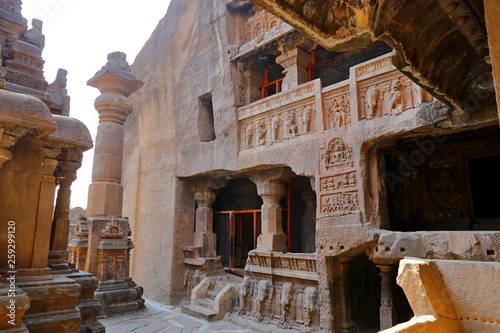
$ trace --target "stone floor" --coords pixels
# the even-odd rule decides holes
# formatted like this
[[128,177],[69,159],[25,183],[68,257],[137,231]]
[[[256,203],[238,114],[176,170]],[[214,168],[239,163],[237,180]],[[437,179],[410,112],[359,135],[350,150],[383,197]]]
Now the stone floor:
[[180,308],[166,306],[150,301],[146,301],[146,309],[136,312],[112,316],[100,320],[105,327],[107,333],[125,333],[129,332],[146,333],[206,333],[259,332],[294,333],[299,331],[288,329],[280,329],[273,325],[267,325],[237,316],[231,316],[226,320],[209,323],[182,313]]

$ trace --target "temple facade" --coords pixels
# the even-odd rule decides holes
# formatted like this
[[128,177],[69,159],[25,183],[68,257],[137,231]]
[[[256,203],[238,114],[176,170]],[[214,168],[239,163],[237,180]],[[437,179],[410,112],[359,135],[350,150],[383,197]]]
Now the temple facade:
[[[426,11],[386,7],[386,17],[366,1],[327,1],[332,10],[322,9],[320,0],[291,6],[288,1],[245,0],[198,2],[172,0],[168,12],[132,64],[132,71],[146,84],[130,97],[136,108],[124,124],[124,215],[129,217],[135,249],[131,259],[131,275],[144,288],[146,297],[167,304],[187,303],[183,311],[210,320],[222,318],[228,311],[258,321],[308,332],[370,332],[388,328],[417,316],[410,295],[396,284],[397,267],[404,257],[499,262],[500,215],[495,211],[495,188],[500,181],[494,170],[500,166],[498,116],[483,8],[470,0],[470,25],[479,27],[473,37],[448,6],[428,0],[433,15],[428,21],[416,17]],[[408,32],[401,24],[410,18],[415,27],[435,21],[440,30],[426,39],[425,29]]]

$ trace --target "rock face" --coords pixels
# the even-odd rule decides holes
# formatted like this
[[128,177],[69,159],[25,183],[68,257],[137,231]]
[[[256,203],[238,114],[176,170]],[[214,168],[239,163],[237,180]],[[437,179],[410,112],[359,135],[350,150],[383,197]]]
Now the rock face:
[[[468,46],[468,31],[462,31],[441,1],[433,5],[430,20],[418,20],[419,2],[385,9],[386,17],[368,2],[334,1],[322,2],[334,9],[324,18],[315,1],[308,1],[303,12],[295,12],[304,1],[291,8],[280,2],[255,1],[308,34],[303,33],[249,1],[191,2],[172,0],[169,10],[130,67],[145,85],[130,97],[136,108],[124,124],[123,168],[124,216],[129,216],[135,246],[130,269],[149,298],[173,305],[186,299],[204,278],[224,276],[224,270],[245,276],[238,294],[240,312],[285,327],[296,327],[304,331],[347,332],[388,328],[413,316],[405,295],[396,285],[395,267],[406,256],[498,262],[500,218],[493,208],[498,200],[484,193],[496,193],[500,132],[491,126],[498,121],[491,81],[491,69],[483,42]],[[446,33],[451,32],[472,63],[443,66],[438,51],[449,57],[455,51]],[[442,37],[439,49],[426,45],[425,31],[441,21]],[[409,32],[401,19],[428,26]],[[395,50],[370,36],[388,40]],[[482,21],[483,9],[474,14]],[[382,23],[369,18],[384,18]]]

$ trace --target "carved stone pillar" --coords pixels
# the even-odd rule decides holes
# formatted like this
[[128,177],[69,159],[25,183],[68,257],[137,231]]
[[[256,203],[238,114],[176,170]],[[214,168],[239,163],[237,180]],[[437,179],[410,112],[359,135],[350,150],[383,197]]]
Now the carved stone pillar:
[[276,58],[276,62],[284,68],[283,72],[285,77],[282,83],[282,91],[290,90],[301,84],[308,82],[308,71],[307,73],[308,64],[311,60],[310,54],[303,49],[305,48],[311,48],[311,43],[306,40],[305,37],[298,38],[294,37],[286,37],[278,42],[278,49],[281,54]]
[[247,89],[246,94],[246,99],[248,102],[248,104],[256,101],[261,99],[261,93],[260,89],[264,80],[264,68],[261,68],[254,63],[245,64],[243,73],[246,80]]
[[76,167],[74,171],[67,169],[69,163],[60,163],[59,170],[56,174],[56,176],[59,187],[57,194],[56,205],[52,227],[51,241],[48,265],[54,271],[66,271],[70,274],[68,261],[66,259],[67,247],[69,231],[69,210],[71,195],[71,186],[76,177],[76,170],[80,165],[76,162]]
[[282,208],[280,204],[280,200],[286,193],[286,187],[283,181],[287,177],[286,172],[282,169],[268,171],[262,171],[250,176],[251,181],[257,185],[257,192],[264,202],[261,208],[261,233],[257,239],[257,250],[262,251],[274,251],[287,252],[287,235],[283,232],[282,225]]
[[336,321],[341,333],[353,333],[358,331],[356,323],[352,321],[351,312],[351,308],[349,290],[349,264],[348,259],[340,258],[334,265],[334,277],[335,299],[335,305]]
[[396,310],[393,304],[393,286],[394,274],[393,269],[394,265],[381,264],[376,266],[380,269],[379,274],[382,280],[381,283],[381,295],[380,318],[380,331],[391,327],[397,322],[397,317]]
[[121,52],[114,52],[108,55],[108,63],[90,79],[87,84],[98,89],[102,94],[95,100],[95,107],[99,114],[99,123],[96,140],[92,178],[92,183],[89,188],[87,215],[88,215],[88,236],[87,243],[88,249],[86,257],[85,270],[94,274],[99,279],[100,284],[95,294],[103,306],[103,314],[107,315],[137,310],[144,306],[144,301],[141,297],[143,292],[142,287],[138,287],[128,276],[129,269],[128,252],[133,246],[129,238],[130,234],[130,226],[127,218],[122,218],[123,189],[121,184],[122,168],[123,136],[124,132],[123,125],[127,117],[133,111],[133,105],[129,102],[128,97],[142,86],[143,82],[137,79],[132,72],[126,60],[126,55]]
[[215,200],[215,194],[212,189],[204,187],[197,190],[194,197],[197,204],[195,220],[195,230],[194,245],[201,248],[201,257],[216,257],[216,235],[213,231],[213,210],[211,206]]
[[486,21],[486,25],[488,37],[489,53],[490,60],[491,62],[495,88],[496,93],[497,107],[499,115],[500,117],[500,32],[498,28],[498,18],[500,14],[500,3],[495,0],[484,0],[484,8]]
[[308,253],[312,253],[316,252],[316,247],[315,243],[316,235],[316,210],[317,206],[316,199],[316,193],[311,190],[304,189],[301,194],[302,199],[306,202],[306,209],[303,217],[302,224],[302,242],[303,252]]

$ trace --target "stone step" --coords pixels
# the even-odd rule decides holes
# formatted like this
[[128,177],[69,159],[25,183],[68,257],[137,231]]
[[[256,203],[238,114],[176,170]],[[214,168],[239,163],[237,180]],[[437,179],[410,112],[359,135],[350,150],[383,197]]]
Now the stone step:
[[215,308],[215,301],[210,299],[204,298],[205,299],[200,299],[196,300],[196,305],[200,307],[206,308],[212,310]]
[[214,321],[216,320],[217,312],[201,307],[193,305],[184,305],[186,306],[182,306],[182,312],[191,316],[210,322],[210,321]]
[[220,291],[221,290],[209,290],[208,289],[207,294],[208,299],[215,300],[216,297]]

